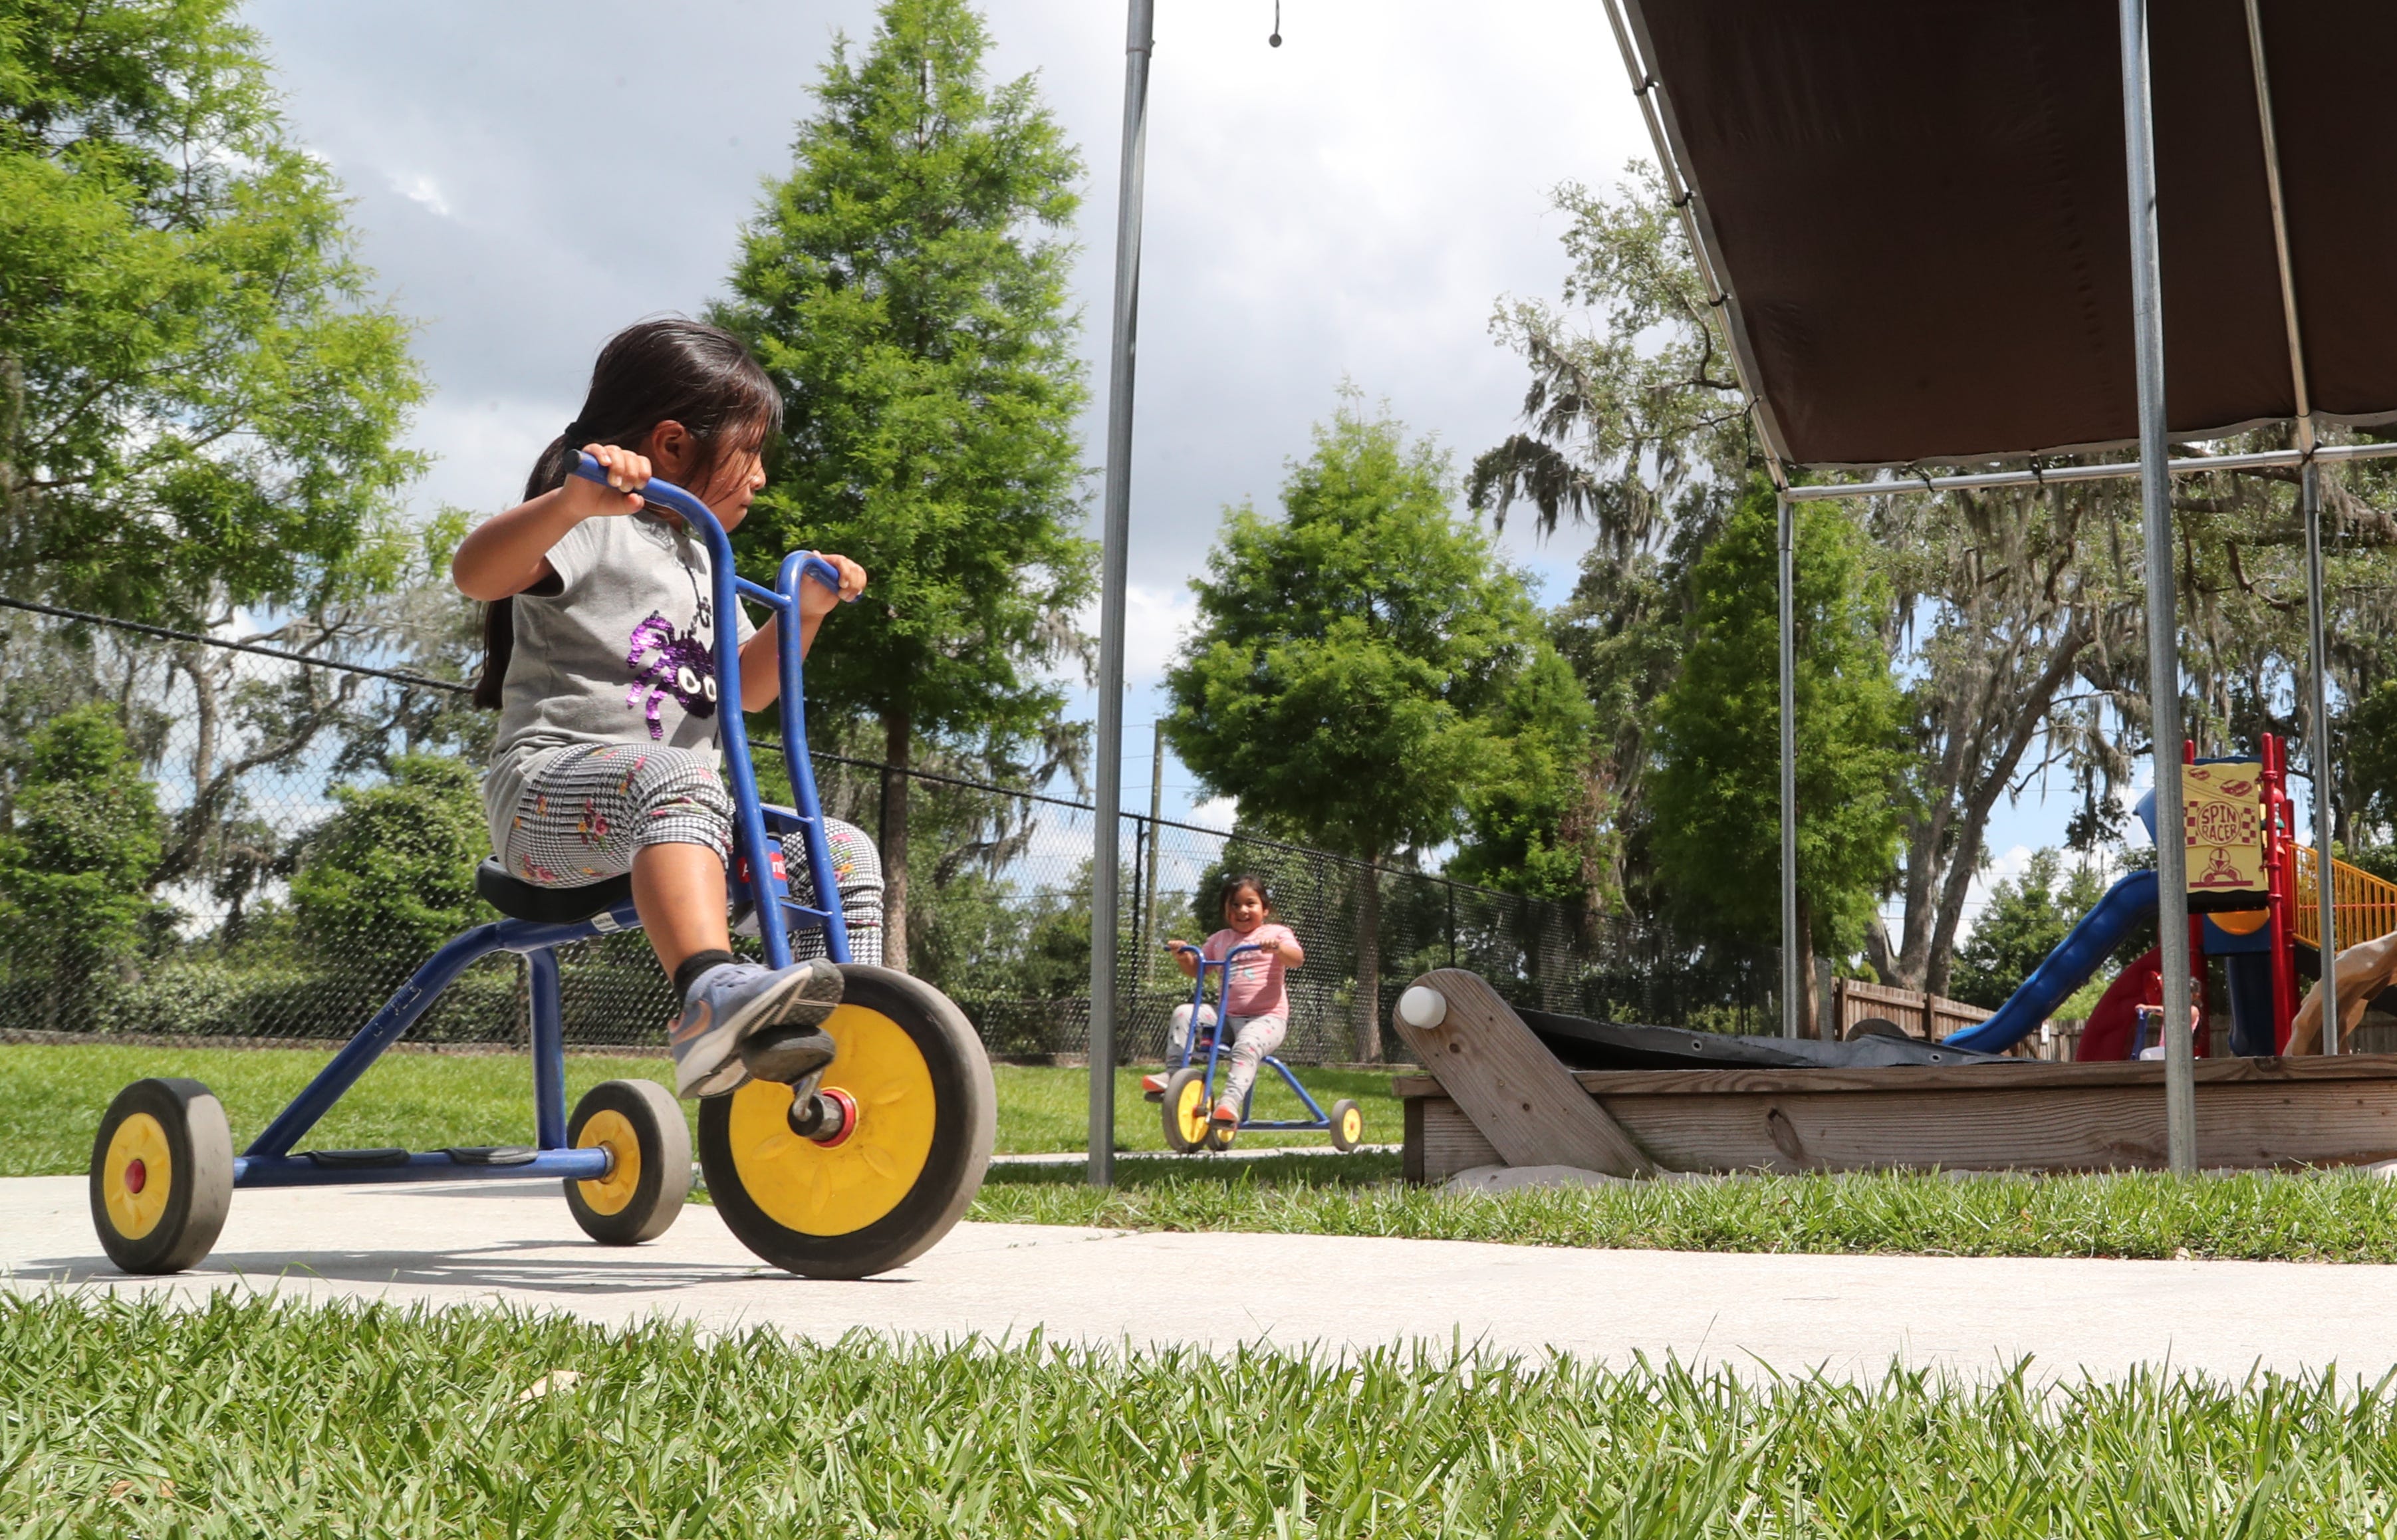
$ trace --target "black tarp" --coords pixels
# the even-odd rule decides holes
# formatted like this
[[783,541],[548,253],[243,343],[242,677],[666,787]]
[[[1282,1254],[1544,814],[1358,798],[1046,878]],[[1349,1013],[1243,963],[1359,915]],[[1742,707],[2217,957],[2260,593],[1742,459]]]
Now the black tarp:
[[[1769,439],[1787,461],[1817,466],[1969,462],[2136,442],[2136,407],[2118,8],[2110,0],[1626,0],[1683,173],[1695,190],[1702,236],[1732,297],[1730,318]],[[2169,422],[2175,437],[2202,438],[2297,412],[2244,8],[2240,0],[2155,0],[2149,12]],[[2317,418],[2354,423],[2397,419],[2397,138],[2389,72],[2397,56],[2397,0],[2266,0],[2261,8],[2301,326]]]

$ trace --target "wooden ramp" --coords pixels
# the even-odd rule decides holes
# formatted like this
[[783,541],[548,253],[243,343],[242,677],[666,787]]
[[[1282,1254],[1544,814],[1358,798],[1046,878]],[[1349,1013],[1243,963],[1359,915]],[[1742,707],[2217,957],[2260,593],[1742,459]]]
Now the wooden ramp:
[[[2166,1156],[2162,1063],[2052,1064],[2023,1060],[1969,1065],[1573,1072],[1563,1067],[1488,984],[1473,974],[1443,970],[1416,981],[1449,1001],[1445,1018],[1427,1031],[1399,1015],[1399,1030],[1430,1073],[1394,1082],[1404,1107],[1406,1175],[1434,1183],[1473,1166],[1564,1164],[1627,1176],[1651,1169],[1707,1172],[1960,1169],[2057,1172],[2164,1168]],[[2397,1054],[2328,1058],[2207,1059],[2197,1063],[2198,1162],[2208,1169],[2333,1165],[2397,1158]]]

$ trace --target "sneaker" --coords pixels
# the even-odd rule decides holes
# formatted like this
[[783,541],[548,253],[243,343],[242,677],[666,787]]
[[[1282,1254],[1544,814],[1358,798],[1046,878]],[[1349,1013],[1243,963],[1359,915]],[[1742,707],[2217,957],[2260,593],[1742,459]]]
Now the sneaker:
[[1231,1102],[1227,1100],[1219,1103],[1212,1111],[1211,1121],[1223,1125],[1237,1125],[1240,1120],[1240,1110]]
[[1162,1073],[1145,1075],[1140,1083],[1144,1094],[1153,1096],[1161,1095],[1167,1084],[1168,1076]]
[[743,1040],[762,1029],[788,1024],[809,1026],[819,1024],[840,1000],[844,982],[837,966],[819,958],[776,971],[756,964],[732,962],[711,970],[697,982],[670,1036],[679,1097],[704,1097],[730,1092],[748,1078],[748,1071],[737,1051]]

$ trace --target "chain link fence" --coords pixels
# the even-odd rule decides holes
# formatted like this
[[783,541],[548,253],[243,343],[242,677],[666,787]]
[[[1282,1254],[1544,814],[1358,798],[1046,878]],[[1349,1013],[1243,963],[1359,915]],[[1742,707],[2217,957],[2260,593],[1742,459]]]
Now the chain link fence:
[[[446,936],[490,916],[471,887],[487,842],[476,789],[490,719],[467,706],[463,685],[422,672],[435,654],[405,615],[367,623],[295,623],[241,643],[0,600],[0,1039],[158,1036],[248,1043],[346,1038]],[[1212,895],[1228,871],[1261,874],[1309,957],[1290,978],[1293,1014],[1284,1055],[1303,1064],[1356,1060],[1367,1007],[1357,964],[1367,944],[1379,951],[1379,1011],[1417,973],[1438,966],[1472,968],[1519,1003],[1597,1017],[1733,1031],[1772,1029],[1775,971],[1770,953],[1728,956],[1645,926],[1238,833],[1126,814],[1118,1051],[1128,1060],[1161,1057],[1167,1017],[1189,989],[1161,944],[1219,929]],[[1071,1056],[1088,1046],[1092,809],[1073,799],[955,776],[907,771],[909,969],[955,998],[998,1056]],[[668,985],[640,936],[627,934],[560,951],[567,1042],[577,1047],[657,1047],[673,1008]],[[411,1034],[418,1042],[502,1045],[525,1040],[527,1003],[521,962],[506,956],[475,964]],[[883,839],[885,766],[819,750],[814,758],[827,810]],[[779,748],[758,749],[760,784],[780,784]],[[1374,935],[1361,934],[1368,882],[1379,888]]]

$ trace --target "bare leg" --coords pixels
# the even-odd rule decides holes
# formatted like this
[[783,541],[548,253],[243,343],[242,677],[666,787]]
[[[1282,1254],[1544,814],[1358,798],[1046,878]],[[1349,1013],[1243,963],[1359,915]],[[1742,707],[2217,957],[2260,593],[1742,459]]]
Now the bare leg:
[[634,902],[654,952],[669,977],[691,956],[707,950],[730,950],[725,863],[713,848],[689,843],[659,843],[641,846],[635,852],[631,872]]

